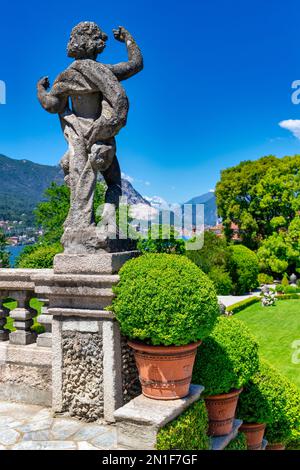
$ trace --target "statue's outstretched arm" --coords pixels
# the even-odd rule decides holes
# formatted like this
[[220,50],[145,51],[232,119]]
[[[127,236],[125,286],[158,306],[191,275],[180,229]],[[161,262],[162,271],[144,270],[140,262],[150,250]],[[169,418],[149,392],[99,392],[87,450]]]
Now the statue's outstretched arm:
[[67,98],[51,94],[51,91],[48,90],[50,86],[49,82],[48,77],[44,77],[39,81],[37,85],[38,97],[40,103],[43,108],[47,111],[54,114],[63,112],[67,102]]
[[131,34],[123,27],[119,27],[117,30],[113,30],[114,35],[115,39],[126,44],[128,55],[128,61],[119,63],[114,65],[107,65],[110,69],[118,79],[120,81],[125,80],[138,73],[143,69],[143,58],[140,50]]

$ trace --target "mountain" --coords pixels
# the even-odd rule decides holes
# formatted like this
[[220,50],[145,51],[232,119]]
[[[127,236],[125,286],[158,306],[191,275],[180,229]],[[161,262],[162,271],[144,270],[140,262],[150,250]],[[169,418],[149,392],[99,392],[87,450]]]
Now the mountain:
[[[210,226],[215,226],[217,222],[217,214],[216,197],[214,192],[210,190],[210,192],[204,194],[193,198],[186,202],[185,204],[190,204],[194,205],[199,204],[204,204],[204,221],[205,225]],[[195,223],[194,219],[192,223]]]
[[[39,164],[26,160],[16,160],[0,154],[0,220],[16,220],[25,219],[29,222],[33,222],[33,216],[32,212],[36,206],[43,198],[44,191],[48,188],[51,182],[55,182],[58,184],[63,184],[63,173],[59,166],[52,166]],[[129,204],[149,204],[133,187],[129,181],[122,179],[122,185],[123,195],[127,197]]]
[[[216,198],[214,192],[209,192],[202,195],[195,197],[183,204],[190,204],[195,206],[197,204],[204,204],[204,222],[206,226],[215,226],[217,222],[217,215]],[[174,215],[178,215],[181,216],[184,212],[184,205],[176,204],[170,204],[165,200],[159,196],[155,196],[151,197],[144,196],[144,198],[150,203],[152,207],[158,210],[160,214],[166,213],[170,213],[171,224],[174,219]],[[194,210],[192,219],[193,225],[196,225],[196,214]]]

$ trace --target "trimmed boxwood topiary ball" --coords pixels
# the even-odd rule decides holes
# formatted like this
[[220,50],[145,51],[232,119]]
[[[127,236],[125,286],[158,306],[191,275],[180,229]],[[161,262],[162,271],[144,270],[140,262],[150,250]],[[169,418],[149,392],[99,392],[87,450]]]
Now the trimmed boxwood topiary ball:
[[178,346],[185,345],[204,339],[211,331],[216,319],[220,313],[216,294],[212,282],[196,265],[185,257],[179,255],[161,254],[147,254],[131,260],[124,264],[119,273],[121,281],[114,288],[115,297],[112,308],[120,325],[121,333],[131,339],[140,340],[152,345]]
[[257,370],[259,366],[258,349],[258,344],[244,323],[234,318],[221,316],[223,317],[218,318],[211,334],[206,338],[201,346],[198,350],[194,366],[192,382],[198,384],[204,385],[205,389],[204,392],[205,396],[227,393],[234,389],[238,389],[244,386],[250,379]]
[[242,419],[246,422],[258,422],[267,424],[265,436],[270,444],[279,443],[286,443],[292,440],[296,441],[300,439],[300,393],[296,386],[283,376],[269,364],[265,360],[261,360],[259,370],[254,375],[240,396],[237,413],[238,418]]

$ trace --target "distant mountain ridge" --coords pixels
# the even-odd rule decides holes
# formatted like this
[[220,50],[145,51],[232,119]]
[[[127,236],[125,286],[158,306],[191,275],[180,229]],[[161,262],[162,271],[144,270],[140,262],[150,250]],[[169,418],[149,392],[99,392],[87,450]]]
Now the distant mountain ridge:
[[210,226],[215,226],[217,222],[217,212],[216,197],[214,192],[210,190],[210,192],[204,194],[193,198],[186,202],[185,204],[193,204],[191,205],[200,204],[204,204],[204,221],[205,225]]
[[[63,172],[59,166],[54,166],[39,164],[24,159],[20,160],[10,158],[4,155],[0,154],[0,220],[17,220],[21,219],[24,213],[26,219],[31,222],[33,221],[33,211],[38,203],[43,199],[44,191],[50,186],[51,182],[55,182],[59,185],[63,183]],[[144,199],[138,191],[136,191],[128,180],[122,179],[122,186],[123,195],[127,197],[128,202],[133,205],[141,203],[149,205],[149,202]]]

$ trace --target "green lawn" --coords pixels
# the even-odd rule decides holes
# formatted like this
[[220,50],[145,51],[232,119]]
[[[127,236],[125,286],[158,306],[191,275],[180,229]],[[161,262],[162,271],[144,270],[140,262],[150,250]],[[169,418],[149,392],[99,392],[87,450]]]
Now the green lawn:
[[[38,323],[36,319],[38,315],[40,315],[41,311],[42,303],[36,299],[31,299],[30,304],[30,306],[36,310],[38,312],[36,317],[32,320],[34,320],[33,330],[37,332],[37,333],[41,333],[44,331],[44,327],[43,327]],[[15,329],[13,326],[13,319],[9,317],[8,316],[5,328],[11,331],[14,331]],[[17,307],[17,302],[13,301],[9,301],[4,303],[4,306],[8,308],[10,310],[12,310]]]
[[[293,364],[292,357],[296,350],[292,348],[292,344],[295,340],[299,341],[298,349],[300,349],[300,300],[281,300],[276,302],[276,305],[272,307],[262,307],[260,303],[255,304],[236,314],[235,317],[245,322],[259,342],[261,356],[265,358],[300,388],[300,364]],[[298,357],[300,360],[300,353]]]

